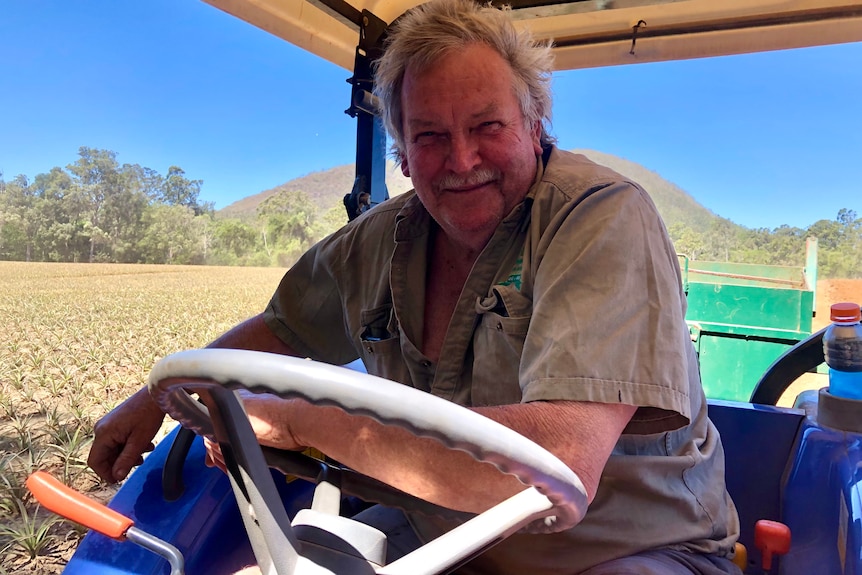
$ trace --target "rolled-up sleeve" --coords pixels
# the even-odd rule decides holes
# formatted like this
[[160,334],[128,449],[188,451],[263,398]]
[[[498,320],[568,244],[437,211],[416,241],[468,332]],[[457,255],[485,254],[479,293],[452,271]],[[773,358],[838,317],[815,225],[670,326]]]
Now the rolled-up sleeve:
[[631,404],[641,407],[637,416],[656,419],[655,431],[675,429],[691,421],[686,345],[691,346],[684,320],[685,311],[676,256],[654,204],[643,189],[621,180],[594,186],[580,201],[572,202],[569,210],[559,212],[538,243],[534,257],[541,258],[536,267],[533,315],[525,342],[520,371],[523,401],[565,400]]

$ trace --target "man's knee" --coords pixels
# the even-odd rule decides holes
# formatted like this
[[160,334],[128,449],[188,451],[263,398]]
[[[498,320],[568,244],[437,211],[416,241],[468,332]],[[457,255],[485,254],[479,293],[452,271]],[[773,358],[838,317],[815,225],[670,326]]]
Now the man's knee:
[[603,563],[585,571],[580,575],[741,575],[741,571],[729,560],[712,555],[706,555],[666,549],[653,550]]

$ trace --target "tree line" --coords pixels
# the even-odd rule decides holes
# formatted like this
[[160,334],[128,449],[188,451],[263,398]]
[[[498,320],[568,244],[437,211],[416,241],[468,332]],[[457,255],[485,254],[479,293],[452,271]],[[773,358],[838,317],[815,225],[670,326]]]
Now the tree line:
[[[346,213],[340,205],[323,212],[303,190],[281,190],[260,203],[254,215],[247,217],[219,217],[210,202],[200,201],[202,180],[189,179],[179,166],[170,166],[166,175],[136,164],[119,164],[113,151],[80,147],[77,160],[63,168],[57,167],[30,180],[22,174],[7,182],[0,173],[0,259],[24,261],[289,266],[311,245],[346,222]],[[853,210],[841,209],[834,220],[820,220],[805,228],[784,226],[774,229],[747,229],[717,216],[702,230],[684,223],[668,221],[668,229],[677,251],[694,260],[723,261],[803,267],[806,237],[818,237],[818,277],[862,278],[862,219]]]
[[31,180],[22,174],[7,182],[0,173],[0,259],[22,261],[242,265],[289,265],[307,248],[346,221],[343,209],[321,214],[305,193],[295,191],[277,193],[260,204],[255,218],[218,218],[211,203],[200,200],[202,181],[188,178],[180,167],[171,165],[166,175],[137,164],[119,164],[113,151],[81,147],[76,161],[63,168],[55,167]]
[[801,228],[784,225],[771,230],[766,228],[751,229],[740,226],[724,218],[715,218],[705,230],[695,230],[681,223],[669,223],[669,232],[677,251],[688,256],[693,260],[731,262],[801,267],[805,266],[805,246],[807,238],[813,237],[818,239],[818,278],[862,278],[862,220],[855,211],[842,207],[834,220],[821,219],[805,228]]

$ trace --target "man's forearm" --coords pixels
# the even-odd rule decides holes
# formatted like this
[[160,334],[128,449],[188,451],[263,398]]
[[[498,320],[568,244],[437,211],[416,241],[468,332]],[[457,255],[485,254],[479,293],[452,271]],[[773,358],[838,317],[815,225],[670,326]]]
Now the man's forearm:
[[367,417],[350,415],[338,408],[313,406],[301,400],[281,400],[270,397],[257,399],[245,396],[246,408],[262,444],[280,448],[294,449],[309,446],[317,448],[328,456],[357,471],[431,502],[460,511],[480,512],[526,488],[517,478],[502,473],[490,464],[478,462],[465,452],[450,450],[435,440],[417,437],[402,428],[383,425]]
[[506,406],[475,408],[477,412],[515,430],[545,448],[561,460],[577,474],[583,483],[590,502],[594,498],[603,469],[620,435],[637,409],[632,405],[566,401],[538,401],[525,404]]
[[[426,500],[454,509],[470,512],[481,512],[526,488],[519,480],[498,470],[490,464],[478,462],[465,452],[451,450],[434,440],[416,437],[404,429],[382,425],[369,418],[349,415],[337,408],[311,406],[305,402],[278,400],[259,404],[249,414],[260,415],[267,423],[255,425],[264,444],[290,448],[312,446],[352,468]],[[476,409],[481,413],[519,432],[546,448],[568,465],[581,477],[590,499],[594,497],[601,472],[618,437],[635,408],[631,406],[561,402],[536,402],[527,404]]]

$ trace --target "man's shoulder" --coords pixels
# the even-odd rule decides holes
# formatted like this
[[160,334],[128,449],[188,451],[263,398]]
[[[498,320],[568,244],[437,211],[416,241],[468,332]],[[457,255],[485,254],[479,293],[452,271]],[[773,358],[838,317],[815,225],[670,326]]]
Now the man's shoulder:
[[541,180],[542,184],[555,188],[571,199],[575,199],[597,187],[613,183],[625,182],[637,186],[630,179],[607,167],[591,160],[584,155],[562,150],[553,146]]
[[348,261],[353,266],[360,265],[369,269],[382,269],[388,260],[395,245],[395,232],[400,214],[409,213],[414,202],[415,193],[410,191],[384,201],[367,210],[354,219],[350,221],[316,244],[309,251],[310,257],[322,261],[338,262],[337,269],[343,269]]
[[411,190],[391,197],[363,213],[363,217],[374,214],[379,215],[387,214],[391,218],[406,206],[410,205],[415,195],[415,190]]
[[349,224],[351,227],[359,229],[374,228],[380,227],[387,228],[393,226],[400,213],[409,213],[413,208],[413,204],[416,203],[414,190],[411,190],[392,197],[367,210]]

